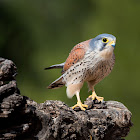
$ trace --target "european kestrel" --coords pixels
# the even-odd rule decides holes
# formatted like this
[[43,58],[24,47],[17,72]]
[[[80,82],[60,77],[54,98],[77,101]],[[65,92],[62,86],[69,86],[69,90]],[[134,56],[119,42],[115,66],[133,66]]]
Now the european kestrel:
[[61,87],[65,85],[67,88],[66,92],[67,92],[67,97],[72,98],[75,94],[77,98],[77,104],[73,106],[73,109],[78,106],[83,110],[88,107],[87,105],[83,104],[82,103],[80,99],[79,93],[85,81],[88,83],[89,90],[92,90],[92,95],[88,96],[91,97],[94,101],[95,99],[102,102],[104,98],[102,97],[97,96],[94,89],[94,86],[98,83],[104,78],[109,75],[113,68],[115,62],[115,58],[114,51],[116,41],[116,37],[112,35],[108,34],[100,34],[94,38],[80,43],[75,46],[74,47],[69,54],[69,55],[65,62],[60,64],[53,65],[44,69],[62,68],[62,75],[48,86],[49,89],[52,89]]

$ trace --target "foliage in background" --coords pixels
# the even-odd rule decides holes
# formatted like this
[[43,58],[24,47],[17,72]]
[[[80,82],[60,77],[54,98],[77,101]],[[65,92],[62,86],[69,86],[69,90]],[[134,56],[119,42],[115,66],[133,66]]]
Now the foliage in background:
[[[110,0],[106,1],[100,0],[96,1],[92,0],[60,0],[62,1],[54,0],[33,0],[26,0],[22,1],[14,0],[11,1],[3,0],[0,4],[0,56],[6,58],[13,60],[16,64],[18,68],[18,85],[22,94],[28,96],[32,99],[38,102],[43,102],[46,100],[61,100],[71,106],[76,103],[76,98],[68,99],[65,92],[66,88],[64,87],[57,90],[47,90],[46,87],[48,85],[54,80],[60,76],[60,70],[43,71],[44,68],[53,64],[64,62],[73,46],[80,42],[94,37],[102,33],[109,33],[115,35],[117,38],[117,42],[115,50],[116,62],[114,69],[111,74],[95,87],[97,94],[106,98],[104,100],[116,100],[122,102],[129,108],[133,115],[134,126],[131,132],[127,138],[127,140],[140,140],[140,118],[139,120],[140,112],[140,102],[139,104],[140,96],[139,80],[140,78],[140,49],[139,45],[140,31],[140,17],[139,19],[140,11],[140,1],[136,0],[123,0],[112,1]],[[80,93],[83,102],[87,98],[89,94],[86,83]]]

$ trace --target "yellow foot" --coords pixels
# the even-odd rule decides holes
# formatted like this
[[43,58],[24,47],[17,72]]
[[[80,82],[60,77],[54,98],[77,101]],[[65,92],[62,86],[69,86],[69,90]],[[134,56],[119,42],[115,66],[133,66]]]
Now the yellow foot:
[[95,92],[93,92],[91,96],[90,94],[89,98],[93,98],[91,99],[93,100],[97,99],[99,103],[100,102],[101,102],[105,99],[102,97],[97,96]]
[[76,102],[78,103],[71,108],[74,109],[76,107],[80,107],[80,109],[85,111],[87,109],[84,109],[88,107],[89,106],[81,103],[83,102]]
[[90,140],[92,140],[92,135],[90,135]]

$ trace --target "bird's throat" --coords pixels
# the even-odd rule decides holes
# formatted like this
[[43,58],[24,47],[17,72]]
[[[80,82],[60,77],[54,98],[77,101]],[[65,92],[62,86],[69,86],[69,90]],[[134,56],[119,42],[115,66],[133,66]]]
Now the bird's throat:
[[113,54],[113,49],[105,49],[100,52],[100,56],[104,58],[105,59],[111,59]]

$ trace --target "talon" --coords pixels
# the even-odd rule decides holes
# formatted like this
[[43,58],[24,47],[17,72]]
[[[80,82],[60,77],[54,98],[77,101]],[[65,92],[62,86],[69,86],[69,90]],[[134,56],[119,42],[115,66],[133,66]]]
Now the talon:
[[80,102],[76,102],[78,103],[71,108],[74,109],[76,107],[80,107],[80,109],[85,111],[87,109],[84,109],[88,107],[88,105],[83,104],[79,101]]
[[101,102],[105,99],[102,97],[101,97],[97,96],[96,99],[100,102]]
[[102,97],[100,97],[96,95],[95,91],[94,91],[91,93],[93,94],[88,97],[93,99],[91,100],[95,100],[95,99],[99,101],[97,102],[101,102],[105,99]]

